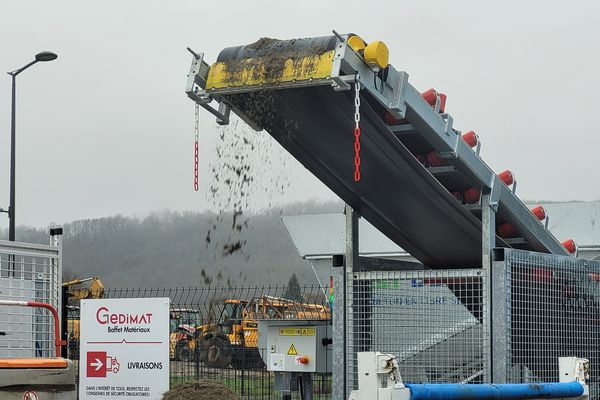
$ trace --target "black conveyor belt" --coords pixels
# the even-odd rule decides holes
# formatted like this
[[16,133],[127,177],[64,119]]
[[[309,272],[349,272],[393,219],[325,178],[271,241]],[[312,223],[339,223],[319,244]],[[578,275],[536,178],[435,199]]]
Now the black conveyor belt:
[[432,176],[423,167],[397,138],[387,128],[365,100],[361,105],[361,182],[354,182],[354,114],[353,91],[337,92],[326,86],[226,95],[227,100],[268,132],[312,173],[372,224],[405,250],[427,266],[442,268],[480,267],[482,255],[481,222],[468,211]]

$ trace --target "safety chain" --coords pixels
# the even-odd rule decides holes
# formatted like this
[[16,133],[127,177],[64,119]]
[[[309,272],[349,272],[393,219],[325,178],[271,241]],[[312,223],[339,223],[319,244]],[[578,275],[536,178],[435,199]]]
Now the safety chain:
[[197,103],[195,103],[195,127],[194,134],[195,132],[194,155],[194,190],[197,191],[199,190],[198,175],[198,171],[199,149],[199,107]]
[[354,178],[355,182],[359,182],[361,178],[360,167],[361,162],[360,155],[360,134],[361,136],[360,123],[360,83],[357,78],[355,81],[355,97],[354,101],[355,105],[355,113],[354,118],[355,122],[354,135],[355,139],[354,144],[354,149],[355,153],[354,162],[355,169],[354,174]]

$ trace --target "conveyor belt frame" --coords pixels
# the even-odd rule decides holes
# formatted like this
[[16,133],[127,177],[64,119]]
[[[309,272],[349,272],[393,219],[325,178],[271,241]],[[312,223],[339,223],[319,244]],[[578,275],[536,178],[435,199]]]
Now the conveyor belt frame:
[[[562,255],[569,254],[559,241],[543,226],[531,212],[478,155],[461,139],[460,131],[453,129],[453,117],[449,114],[436,112],[413,86],[408,83],[408,73],[397,70],[390,65],[386,82],[382,81],[377,75],[347,43],[347,35],[342,35],[336,44],[331,75],[325,78],[288,82],[282,82],[271,85],[246,85],[205,90],[208,74],[211,67],[205,62],[203,53],[194,54],[187,81],[186,92],[191,99],[217,117],[218,124],[228,124],[231,110],[256,130],[263,129],[242,112],[226,101],[225,95],[263,90],[322,85],[330,85],[335,90],[346,90],[351,87],[350,83],[358,79],[364,89],[388,112],[396,119],[404,119],[438,152],[451,160],[451,164],[476,188],[481,192],[482,221],[483,265],[489,265],[489,250],[497,245],[510,246],[496,236],[494,223],[496,214],[513,224],[521,235],[520,239],[511,243],[529,244],[532,249]],[[390,135],[394,135],[395,126],[388,126]],[[218,108],[211,106],[213,101],[218,102]]]

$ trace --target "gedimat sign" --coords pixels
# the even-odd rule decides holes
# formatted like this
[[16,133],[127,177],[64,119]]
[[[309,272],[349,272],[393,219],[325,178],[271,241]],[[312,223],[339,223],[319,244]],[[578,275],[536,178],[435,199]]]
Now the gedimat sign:
[[80,376],[79,399],[121,399],[128,398],[161,399],[163,393],[169,389],[169,298],[142,298],[140,299],[115,299],[81,300],[80,342]]

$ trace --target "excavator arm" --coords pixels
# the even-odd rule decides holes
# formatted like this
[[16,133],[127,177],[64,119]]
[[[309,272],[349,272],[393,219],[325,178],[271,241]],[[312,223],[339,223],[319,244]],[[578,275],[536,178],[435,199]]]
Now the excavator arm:
[[[69,281],[63,283],[61,287],[66,288],[69,300],[72,299],[76,300],[87,299],[94,299],[103,298],[105,290],[104,286],[100,278],[96,277],[89,277],[91,278],[77,279]],[[74,286],[78,286],[90,282],[86,287],[72,287]]]

